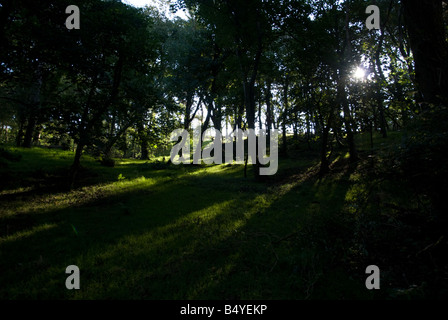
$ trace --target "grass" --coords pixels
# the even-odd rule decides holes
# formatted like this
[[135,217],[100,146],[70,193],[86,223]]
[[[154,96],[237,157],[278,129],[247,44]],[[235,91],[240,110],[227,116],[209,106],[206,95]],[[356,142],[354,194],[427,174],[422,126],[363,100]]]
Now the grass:
[[[22,160],[8,164],[0,173],[11,178],[3,186],[0,196],[0,299],[294,299],[370,299],[388,297],[390,291],[373,292],[365,289],[365,268],[370,262],[356,240],[362,239],[364,216],[378,209],[369,202],[365,203],[371,184],[367,184],[363,174],[346,166],[343,151],[332,166],[332,174],[324,179],[317,179],[318,155],[312,152],[298,154],[280,160],[279,173],[262,183],[243,178],[243,168],[239,166],[167,166],[160,168],[151,161],[119,160],[114,168],[103,167],[90,156],[83,157],[84,170],[76,189],[69,191],[60,188],[73,155],[60,150],[8,148],[9,152],[22,154]],[[76,264],[81,270],[81,290],[66,290],[65,285],[65,267]],[[358,143],[361,149],[366,148],[362,139]],[[389,140],[399,141],[398,133]]]

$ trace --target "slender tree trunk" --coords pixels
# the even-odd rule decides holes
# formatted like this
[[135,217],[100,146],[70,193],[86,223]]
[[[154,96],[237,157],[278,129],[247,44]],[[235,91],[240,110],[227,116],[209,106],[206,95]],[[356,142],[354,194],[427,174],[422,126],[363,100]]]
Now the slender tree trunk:
[[338,85],[338,90],[339,100],[342,105],[342,109],[344,114],[344,123],[346,131],[350,157],[350,163],[356,163],[358,160],[358,155],[355,143],[353,130],[352,125],[352,119],[350,110],[349,105],[347,100],[347,96],[345,88],[345,84],[340,78],[340,82]]
[[265,97],[266,101],[266,109],[267,107],[266,114],[267,112],[267,117],[266,122],[267,120],[266,126],[268,138],[269,138],[270,134],[270,130],[272,129],[272,112],[271,101],[272,97],[271,88],[271,81],[269,80],[268,79],[267,84]]
[[289,79],[287,78],[285,79],[284,88],[284,95],[283,99],[284,103],[284,109],[282,115],[282,143],[281,154],[284,156],[288,155],[287,154],[287,115],[289,107],[289,102],[288,98],[289,90]]
[[185,116],[184,125],[184,129],[187,130],[189,129],[190,124],[192,120],[190,117],[193,104],[193,95],[192,93],[188,93],[186,101],[186,108],[184,118]]
[[78,144],[75,153],[74,161],[73,163],[73,167],[78,168],[80,167],[80,161],[85,144],[81,142],[79,143]]
[[312,117],[311,112],[309,109],[308,112],[306,114],[306,137],[308,150],[312,150],[310,142],[311,138],[311,122],[310,118]]
[[141,150],[141,154],[140,159],[143,160],[147,160],[149,159],[148,140],[147,133],[145,128],[144,121],[145,116],[146,115],[142,114],[141,119],[138,120],[138,134],[140,142]]
[[121,56],[114,67],[114,73],[113,82],[109,98],[107,100],[93,116],[89,121],[89,111],[91,107],[94,90],[96,91],[97,77],[93,82],[83,113],[81,120],[80,138],[76,149],[74,161],[71,169],[70,182],[70,188],[73,187],[77,174],[80,168],[80,161],[84,147],[87,145],[92,131],[94,127],[101,118],[101,116],[105,113],[115,100],[119,93],[119,86],[120,86],[124,60]]
[[69,184],[69,188],[73,190],[74,186],[80,167],[80,161],[84,147],[84,143],[80,141],[77,145],[73,164],[70,170]]
[[324,122],[324,118],[320,109],[318,106],[318,117],[320,126],[322,129],[322,136],[321,155],[320,168],[319,172],[319,176],[322,177],[329,172],[329,158],[327,154],[328,153],[329,135],[329,131],[332,125],[333,118],[334,114],[334,110],[330,110],[327,119],[326,123]]
[[387,127],[384,110],[384,104],[382,90],[381,86],[386,83],[386,80],[383,72],[380,58],[380,54],[384,40],[384,35],[383,28],[381,28],[381,34],[379,44],[377,50],[375,54],[374,64],[374,68],[376,79],[376,91],[375,95],[376,97],[377,107],[379,115],[379,124],[381,132],[383,138],[387,138]]
[[247,127],[250,129],[255,129],[255,111],[256,107],[255,105],[254,88],[254,84],[250,82],[245,82],[244,86],[245,96],[246,115],[247,121]]
[[[255,85],[258,74],[263,48],[262,37],[263,37],[259,21],[257,24],[257,45],[254,54],[253,60],[248,64],[241,49],[240,45],[241,41],[240,34],[235,34],[236,53],[239,61],[241,74],[243,82],[243,86],[245,101],[247,124],[248,129],[252,129],[255,130],[255,114],[256,110],[255,91]],[[260,179],[259,169],[260,165],[257,158],[255,158],[254,173],[255,179]],[[237,28],[242,28],[238,19],[238,15],[234,15],[235,19],[235,24]],[[227,1],[229,9],[231,7]],[[246,171],[247,163],[246,161],[245,169]]]
[[242,121],[242,119],[244,111],[244,102],[243,100],[239,106],[235,109],[235,115],[234,117],[235,121],[233,125],[233,131],[235,131],[237,127],[241,129],[243,128]]
[[325,126],[323,126],[322,138],[321,153],[321,157],[319,174],[321,177],[328,173],[329,171],[329,162],[327,154],[328,150],[328,143],[329,131],[330,127],[328,124]]
[[342,52],[343,56],[343,60],[342,64],[340,68],[340,74],[338,77],[337,91],[338,103],[342,106],[342,110],[344,114],[344,124],[346,129],[347,137],[347,141],[349,146],[350,162],[352,165],[358,161],[358,153],[357,153],[352,125],[352,120],[351,113],[347,99],[346,84],[346,78],[345,74],[348,74],[348,65],[350,64],[351,56],[351,42],[349,30],[349,9],[347,1],[345,4],[346,15],[345,13],[345,46]]
[[36,83],[33,89],[31,100],[31,107],[29,111],[29,116],[23,143],[23,147],[30,148],[32,144],[33,137],[35,128],[37,123],[37,115],[39,111],[40,107],[42,83],[43,81],[41,72],[40,68],[42,67],[38,66]]
[[[293,138],[295,142],[298,142],[298,117],[297,112],[294,112],[294,116],[293,133]],[[298,144],[296,144],[296,149],[298,146]]]
[[210,115],[209,119],[211,119],[216,130],[221,131],[222,127],[222,109],[221,105],[217,102],[215,102],[215,97],[216,97],[214,81],[213,81],[211,93],[211,95],[208,99],[208,112]]
[[380,130],[383,138],[387,138],[388,137],[387,130],[387,124],[385,116],[383,100],[382,94],[381,97],[379,99],[378,103],[380,126]]
[[213,107],[214,109],[213,103],[213,99],[209,98],[208,100],[209,100],[207,104],[207,115],[205,120],[202,126],[201,131],[201,138],[205,132],[208,128],[210,123],[210,120],[212,115]]
[[222,128],[222,108],[221,104],[217,103],[216,103],[213,114],[213,122],[215,129],[221,132]]

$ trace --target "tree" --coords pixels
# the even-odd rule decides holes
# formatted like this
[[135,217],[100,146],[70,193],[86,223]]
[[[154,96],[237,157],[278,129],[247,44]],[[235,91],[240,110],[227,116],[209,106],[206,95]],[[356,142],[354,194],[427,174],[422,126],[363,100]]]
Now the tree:
[[100,125],[111,109],[120,105],[124,107],[136,104],[121,103],[123,98],[122,87],[134,82],[132,78],[138,73],[145,74],[150,80],[151,66],[156,58],[156,52],[157,42],[148,35],[151,25],[151,19],[141,11],[116,1],[106,2],[94,1],[90,9],[84,12],[84,27],[73,36],[69,45],[65,50],[74,52],[74,54],[67,54],[66,64],[67,76],[78,92],[77,103],[69,108],[69,112],[77,119],[76,129],[74,137],[77,144],[74,161],[72,168],[71,182],[72,186],[76,175],[79,169],[82,152],[85,146],[89,145],[96,133],[101,132]]
[[445,4],[440,0],[430,0],[426,1],[412,0],[402,0],[405,22],[415,63],[415,69],[416,79],[421,96],[421,101],[433,104],[446,103],[448,96],[448,51],[443,14]]

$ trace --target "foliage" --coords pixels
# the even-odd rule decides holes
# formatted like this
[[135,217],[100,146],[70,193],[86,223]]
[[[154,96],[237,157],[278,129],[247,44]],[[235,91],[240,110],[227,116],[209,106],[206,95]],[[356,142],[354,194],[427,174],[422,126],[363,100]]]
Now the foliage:
[[[188,10],[189,19],[169,18],[154,7],[136,8],[117,0],[79,0],[82,29],[68,30],[64,24],[69,0],[0,0],[0,237],[0,279],[9,285],[0,288],[2,298],[182,298],[260,299],[265,298],[393,298],[446,297],[446,246],[448,218],[445,211],[448,175],[444,152],[448,146],[447,78],[446,4],[442,1],[375,0],[381,12],[380,30],[369,30],[365,27],[367,0],[245,0],[170,0],[171,11]],[[167,140],[174,129],[191,130],[201,127],[202,132],[212,127],[228,135],[237,128],[280,129],[280,172],[261,181],[256,173],[247,175],[240,166],[174,165],[168,160],[173,143]],[[88,270],[84,281],[91,284],[84,292],[72,294],[57,287],[59,267],[75,263]],[[389,288],[379,293],[366,293],[362,281],[366,264],[382,264]],[[365,76],[354,77],[356,68],[363,68]],[[42,271],[35,278],[31,270]]]

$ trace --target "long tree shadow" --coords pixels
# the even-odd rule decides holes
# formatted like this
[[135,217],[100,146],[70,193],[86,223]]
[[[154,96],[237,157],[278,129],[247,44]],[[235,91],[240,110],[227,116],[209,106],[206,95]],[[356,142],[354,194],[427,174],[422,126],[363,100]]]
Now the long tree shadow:
[[305,175],[295,184],[289,188],[263,211],[254,215],[238,231],[237,235],[215,245],[213,249],[221,252],[226,258],[221,259],[222,263],[211,267],[206,275],[189,292],[186,297],[193,299],[339,299],[371,298],[370,294],[365,290],[363,274],[345,270],[342,262],[347,253],[351,232],[350,225],[345,225],[342,213],[346,193],[350,186],[348,179],[353,169],[343,171],[337,179],[332,179],[328,182],[319,180],[312,174]]
[[[215,235],[213,231],[202,232],[204,225],[214,225],[214,230],[223,234],[221,222],[230,224],[229,231],[233,229],[234,219],[221,219],[219,212],[231,213],[245,205],[258,190],[253,183],[248,189],[248,183],[242,179],[234,179],[239,174],[228,170],[212,174],[195,174],[198,169],[194,168],[182,176],[160,172],[164,179],[148,179],[142,178],[120,184],[120,189],[109,192],[99,191],[98,196],[76,191],[62,199],[78,198],[73,202],[63,203],[62,208],[54,205],[55,199],[45,199],[43,207],[39,208],[37,204],[22,208],[16,208],[19,213],[15,212],[2,217],[0,225],[3,232],[0,240],[1,258],[0,267],[3,286],[0,295],[5,298],[64,298],[71,297],[62,282],[55,279],[63,280],[65,267],[72,264],[77,264],[84,269],[83,278],[89,284],[89,276],[102,279],[110,270],[125,270],[118,267],[123,260],[133,261],[126,269],[130,270],[127,276],[134,278],[138,273],[147,275],[147,268],[140,270],[140,265],[147,266],[147,258],[157,259],[157,266],[165,260],[168,264],[177,257],[173,253],[178,252],[190,240],[190,236],[200,235],[201,242],[213,240]],[[85,290],[86,298],[97,297],[120,296],[121,289],[106,293],[104,287],[101,291]],[[125,252],[115,253],[130,238],[135,239],[140,237],[141,241],[132,240],[136,245],[125,246]],[[145,260],[135,262],[133,258],[140,248],[145,254]],[[156,250],[150,250],[152,245],[147,245],[147,241],[152,242]],[[117,279],[112,281],[112,287],[121,281]],[[125,290],[121,297],[129,296],[129,291]],[[235,200],[235,192],[241,193]],[[93,289],[97,282],[93,279]],[[191,227],[197,228],[190,232]],[[129,289],[129,284],[123,287]],[[110,260],[108,256],[115,257]]]
[[[91,252],[99,256],[109,246],[115,246],[123,238],[131,235],[135,236],[167,225],[183,217],[218,203],[216,197],[210,198],[201,190],[186,185],[184,180],[168,179],[157,184],[147,186],[143,185],[140,189],[131,188],[127,191],[103,197],[99,203],[95,199],[85,202],[82,206],[53,211],[27,214],[2,218],[2,225],[7,227],[18,223],[27,216],[32,216],[23,230],[9,230],[9,235],[0,239],[1,259],[0,264],[2,283],[1,296],[5,298],[16,297],[36,297],[39,286],[50,297],[64,297],[65,291],[55,285],[55,292],[51,290],[54,279],[43,277],[48,271],[53,277],[56,266],[70,265],[75,260],[82,265],[82,260]],[[195,201],[190,201],[194,197]]]
[[[134,179],[142,176],[151,177],[156,177],[179,174],[179,172],[194,171],[201,168],[193,166],[187,168],[156,162],[145,162],[126,164],[121,164],[119,161],[116,166],[110,168],[101,166],[98,161],[85,161],[85,165],[81,166],[74,184],[74,187],[70,185],[70,165],[56,161],[55,166],[51,168],[45,167],[42,168],[38,167],[33,170],[20,171],[6,168],[0,172],[2,179],[0,185],[0,201],[4,202],[16,200],[18,198],[28,197],[38,195],[44,195],[64,193],[69,191],[92,186],[116,182],[120,175],[129,179]],[[37,161],[44,161],[43,158]]]
[[[2,258],[0,265],[4,285],[0,292],[0,296],[7,298],[104,299],[108,298],[139,299],[300,299],[324,296],[325,289],[333,287],[327,295],[340,298],[356,296],[351,282],[345,278],[342,290],[336,288],[341,279],[338,262],[344,247],[339,245],[349,233],[339,218],[349,184],[347,178],[351,172],[345,171],[338,180],[319,181],[311,171],[273,186],[254,184],[233,178],[223,179],[230,172],[224,170],[203,176],[200,172],[181,178],[174,176],[156,184],[129,189],[119,194],[106,196],[101,203],[85,203],[81,206],[42,214],[32,229],[1,240]],[[65,289],[65,266],[77,264],[82,272],[82,291],[69,291]]]

